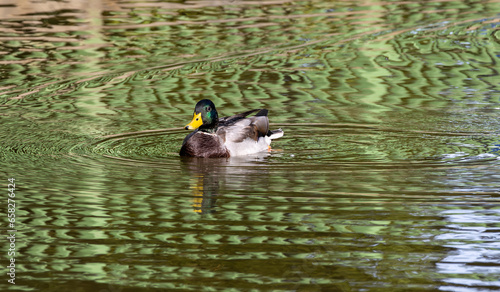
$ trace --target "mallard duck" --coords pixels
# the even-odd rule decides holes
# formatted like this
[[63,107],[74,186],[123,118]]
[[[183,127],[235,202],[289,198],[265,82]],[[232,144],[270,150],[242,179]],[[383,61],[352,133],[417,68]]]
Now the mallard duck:
[[[229,157],[245,155],[269,150],[270,146],[271,140],[283,136],[284,132],[280,129],[269,131],[268,109],[257,109],[248,111],[228,117],[219,118],[218,113],[214,104],[210,99],[203,99],[196,104],[192,121],[184,127],[187,130],[196,130],[185,137],[179,154],[183,156],[213,158],[218,157]],[[253,113],[257,113],[254,116],[246,117]]]

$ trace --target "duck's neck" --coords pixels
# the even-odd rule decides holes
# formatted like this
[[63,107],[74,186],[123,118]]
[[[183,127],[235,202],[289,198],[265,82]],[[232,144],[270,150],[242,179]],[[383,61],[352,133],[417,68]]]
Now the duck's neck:
[[201,129],[199,130],[206,133],[210,133],[212,134],[216,132],[217,130],[217,128],[210,128],[208,129]]
[[199,128],[199,130],[208,133],[215,133],[217,131],[218,127],[218,120],[216,120],[215,123],[213,123],[204,127],[203,126]]

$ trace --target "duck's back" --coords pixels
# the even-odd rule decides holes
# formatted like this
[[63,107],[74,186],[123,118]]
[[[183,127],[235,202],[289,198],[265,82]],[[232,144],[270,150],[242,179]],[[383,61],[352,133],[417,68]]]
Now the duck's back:
[[[225,118],[223,119],[224,124],[218,129],[217,133],[222,139],[231,156],[238,156],[257,153],[268,150],[271,141],[268,136],[269,130],[269,120],[267,116],[267,110],[254,110],[234,116]],[[247,115],[257,111],[259,112],[254,116],[250,117],[246,117]]]

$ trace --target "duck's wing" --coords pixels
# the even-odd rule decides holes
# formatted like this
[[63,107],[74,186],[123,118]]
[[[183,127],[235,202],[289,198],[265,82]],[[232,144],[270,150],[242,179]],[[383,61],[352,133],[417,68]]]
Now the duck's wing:
[[229,126],[239,121],[256,112],[259,112],[255,115],[257,116],[262,115],[267,115],[268,110],[262,109],[253,109],[255,110],[251,110],[228,117],[219,118],[219,126]]
[[[221,119],[217,134],[221,136],[225,142],[230,142],[239,143],[249,138],[257,142],[260,137],[268,135],[269,129],[269,120],[267,116],[268,111],[265,109],[258,109],[249,111],[229,117]],[[246,117],[254,112],[257,112],[256,116]]]

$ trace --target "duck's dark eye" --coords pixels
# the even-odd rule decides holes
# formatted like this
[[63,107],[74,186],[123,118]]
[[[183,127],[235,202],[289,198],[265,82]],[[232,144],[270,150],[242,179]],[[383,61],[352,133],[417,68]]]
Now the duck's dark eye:
[[196,121],[200,120],[198,119],[200,118],[196,118]]
[[209,106],[207,106],[206,109],[207,112],[210,112],[211,111],[211,107]]

